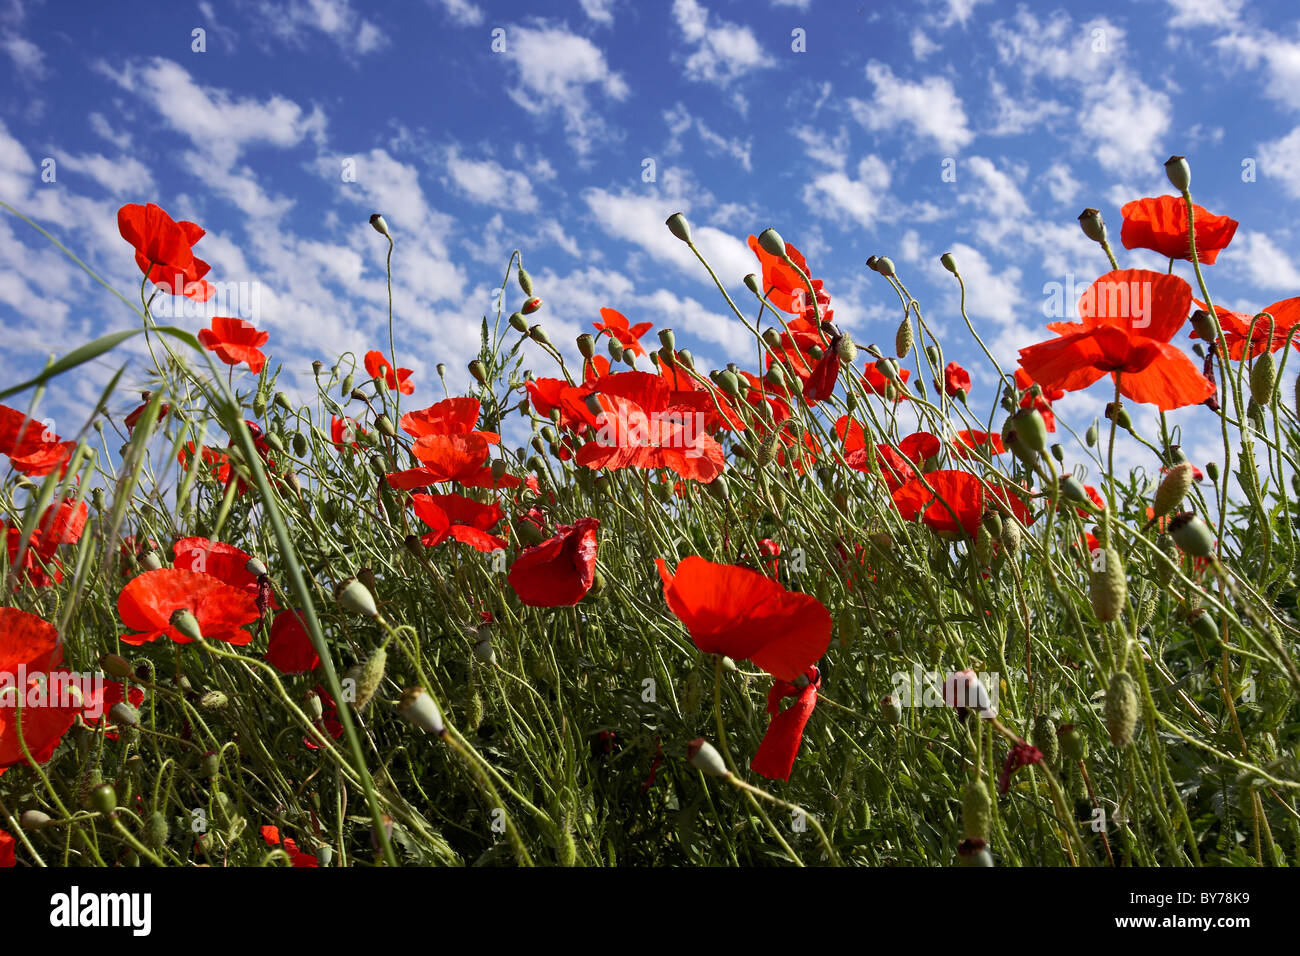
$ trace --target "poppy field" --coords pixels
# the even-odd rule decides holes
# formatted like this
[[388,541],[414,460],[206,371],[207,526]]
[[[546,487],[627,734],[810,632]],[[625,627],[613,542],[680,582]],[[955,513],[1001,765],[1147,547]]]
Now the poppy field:
[[[731,296],[676,212],[663,225],[717,282],[719,300],[753,335],[751,364],[704,369],[648,311],[611,301],[573,343],[550,340],[545,297],[516,252],[505,268],[498,307],[450,364],[467,367],[472,386],[418,409],[402,354],[419,347],[395,311],[366,354],[319,355],[312,395],[280,386],[274,331],[221,315],[200,329],[154,315],[160,297],[211,298],[202,229],[148,202],[123,205],[116,223],[141,285],[104,298],[135,323],[64,354],[34,379],[0,388],[0,521],[4,535],[0,621],[0,866],[1285,866],[1300,862],[1300,676],[1295,574],[1300,400],[1288,362],[1300,332],[1300,295],[1237,314],[1214,304],[1214,263],[1238,222],[1194,203],[1187,159],[1168,161],[1169,196],[1132,197],[1117,236],[1093,208],[1078,217],[1097,266],[1069,314],[1020,347],[1017,367],[1000,365],[963,309],[960,324],[997,378],[992,390],[951,358],[890,257],[865,263],[898,316],[877,342],[853,342],[793,229],[756,231],[747,298]],[[76,435],[45,426],[39,404],[87,363],[140,336],[148,344],[150,387],[118,416],[125,387],[115,378]],[[1215,461],[1188,461],[1165,414],[1176,411],[1223,449]],[[381,262],[402,234],[378,213],[362,223]],[[1109,396],[1104,418],[1078,420],[1072,394],[1095,387]],[[1125,267],[1127,250],[1150,249],[1169,260],[1166,272]],[[966,300],[961,260],[940,260]]]

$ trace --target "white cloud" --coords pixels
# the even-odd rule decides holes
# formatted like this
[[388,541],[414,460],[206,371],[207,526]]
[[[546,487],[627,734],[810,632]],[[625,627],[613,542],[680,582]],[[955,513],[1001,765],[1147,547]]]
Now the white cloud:
[[534,212],[538,207],[538,201],[528,176],[518,171],[506,169],[491,159],[473,160],[461,155],[459,147],[453,146],[444,151],[442,159],[447,172],[456,187],[475,202],[525,212]]
[[315,32],[323,34],[340,47],[345,53],[363,55],[378,51],[389,44],[389,38],[373,21],[366,19],[352,7],[350,0],[253,0],[252,12],[267,32],[281,41],[297,47],[303,47],[305,38]]
[[[1011,172],[1001,171],[989,158],[974,156],[964,160],[960,168],[970,176],[959,176],[958,185],[961,190],[959,202],[972,207],[980,222],[979,237],[995,243],[1000,242],[1010,232],[1019,230],[1024,219],[1030,215],[1030,207],[1017,185],[1017,181],[1025,181],[1025,170],[1013,168]],[[975,186],[972,190],[967,185],[973,177]]]
[[114,196],[120,196],[124,194],[151,195],[156,189],[153,177],[148,168],[136,158],[124,155],[112,159],[100,153],[77,155],[57,153],[56,157],[61,169],[66,169],[74,175],[84,175],[101,186]]
[[1231,56],[1249,68],[1263,67],[1268,79],[1262,86],[1260,92],[1292,109],[1300,110],[1300,41],[1286,40],[1267,31],[1249,33],[1236,32],[1213,41],[1216,48]]
[[842,224],[873,228],[879,220],[890,181],[890,170],[878,156],[870,155],[860,161],[854,178],[839,169],[815,175],[804,188],[802,198],[810,210],[819,215]]
[[1296,158],[1300,153],[1300,125],[1280,139],[1260,144],[1258,148],[1258,158],[1259,172],[1273,182],[1289,196],[1300,199],[1300,177],[1296,173]]
[[516,104],[536,115],[561,114],[571,147],[582,156],[591,151],[593,141],[606,133],[606,123],[593,111],[588,99],[588,89],[596,89],[612,100],[621,101],[629,95],[628,86],[620,74],[611,70],[601,50],[589,40],[560,27],[545,26],[537,28],[515,27],[507,32],[508,43],[505,55],[518,71],[518,85],[507,91]]
[[484,14],[481,8],[469,0],[437,0],[449,18],[459,26],[480,26],[484,21]]
[[1047,187],[1054,201],[1059,204],[1066,205],[1073,203],[1079,190],[1079,185],[1069,165],[1063,162],[1057,162],[1051,166],[1043,176],[1043,182]]
[[1300,295],[1300,270],[1288,255],[1267,235],[1261,232],[1247,232],[1239,231],[1234,237],[1232,244],[1220,255],[1219,262],[1232,269],[1235,274],[1242,274],[1253,287],[1261,289],[1284,291],[1291,295]]
[[888,65],[877,61],[870,61],[865,73],[874,86],[874,95],[868,102],[850,97],[848,104],[853,117],[869,131],[894,130],[903,125],[920,137],[930,140],[941,149],[951,152],[959,150],[973,141],[974,135],[969,129],[962,102],[948,79],[932,75],[916,83],[910,83],[896,76]]
[[725,360],[744,361],[753,359],[754,338],[733,314],[712,311],[693,298],[678,295],[660,288],[637,303],[648,316],[654,316],[657,328],[671,328],[679,335],[688,334],[722,348]]
[[686,42],[695,48],[685,61],[686,74],[689,79],[708,82],[723,86],[751,71],[765,67],[767,63],[766,55],[750,27],[714,18],[711,13],[696,0],[673,0],[673,15]]
[[1092,89],[1080,114],[1080,127],[1085,137],[1095,140],[1096,158],[1103,167],[1112,171],[1127,172],[1149,168],[1171,151],[1165,147],[1164,138],[1172,124],[1172,108],[1169,97],[1146,86],[1134,73],[1115,71],[1105,83]]
[[30,80],[38,80],[45,76],[44,53],[36,44],[24,37],[10,32],[0,36],[0,48],[12,61],[16,71]]
[[1244,0],[1165,0],[1174,15],[1167,21],[1169,26],[1179,28],[1202,26],[1225,26],[1235,24],[1241,16]]
[[960,25],[964,27],[979,4],[990,2],[990,0],[946,0],[946,9],[943,16],[937,20],[937,25],[944,28],[954,25]]
[[918,60],[923,60],[940,49],[940,45],[933,41],[918,27],[913,30],[910,39],[910,43],[913,55]]
[[587,17],[594,22],[607,26],[612,25],[614,20],[611,8],[612,8],[614,0],[579,0],[582,8]]

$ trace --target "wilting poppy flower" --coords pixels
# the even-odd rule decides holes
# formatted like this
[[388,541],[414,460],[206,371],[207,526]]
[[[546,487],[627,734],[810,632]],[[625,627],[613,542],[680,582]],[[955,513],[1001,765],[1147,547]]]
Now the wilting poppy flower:
[[[627,372],[602,378],[594,387],[592,393],[602,409],[601,415],[590,419],[597,435],[581,447],[576,456],[576,462],[594,470],[602,468],[668,468],[683,478],[709,483],[723,471],[724,463],[721,447],[706,431],[706,406],[713,406],[706,392],[672,391],[658,375],[642,372]],[[581,409],[571,404],[570,409],[576,413]]]
[[[144,401],[124,418],[124,424],[128,431],[132,431],[138,422],[143,416],[150,403],[148,394],[146,393]],[[170,411],[170,405],[167,403],[162,403],[159,408],[158,421],[161,421]]]
[[83,707],[86,699],[63,664],[58,634],[54,627],[36,615],[11,607],[0,607],[0,769],[26,762],[19,736],[19,719],[23,741],[37,763],[47,762]]
[[202,228],[189,221],[176,222],[155,203],[123,205],[118,212],[118,222],[120,235],[135,248],[137,265],[156,285],[174,295],[182,295],[200,301],[207,301],[216,290],[202,279],[210,269],[206,262],[194,256],[192,248],[206,233]]
[[118,613],[124,624],[138,633],[124,634],[121,639],[127,644],[140,645],[165,636],[180,644],[191,640],[172,625],[172,617],[178,610],[188,610],[193,614],[205,639],[239,645],[249,644],[253,638],[242,626],[256,621],[260,616],[254,597],[209,575],[181,569],[160,569],[140,574],[124,587],[118,598]]
[[913,479],[892,493],[893,500],[904,520],[911,521],[919,518],[936,532],[956,534],[963,531],[973,539],[987,510],[1009,510],[1024,524],[1031,523],[1028,509],[1018,496],[999,490],[988,490],[979,478],[966,472],[951,470],[938,470]]
[[4,831],[0,829],[0,868],[16,867],[16,854],[15,852],[16,842],[13,837]]
[[[804,729],[815,707],[822,677],[816,667],[809,667],[797,684],[777,678],[768,694],[767,712],[772,715],[768,729],[750,764],[752,771],[769,778],[788,781],[801,743]],[[796,697],[795,701],[784,710],[780,710],[780,702],[787,697]]]
[[946,395],[950,397],[957,397],[959,393],[964,396],[969,394],[971,387],[971,379],[969,373],[953,360],[945,367],[943,389]]
[[[875,363],[871,363],[865,366],[862,382],[866,392],[884,397],[888,387],[893,386],[898,393],[896,400],[906,400],[906,396],[902,395],[901,390],[898,385],[891,381],[877,368]],[[910,376],[910,369],[899,369],[898,378],[900,384],[905,384]]]
[[[1154,251],[1167,258],[1191,260],[1191,254],[1186,203],[1181,197],[1165,196],[1145,198],[1127,203],[1122,207],[1123,223],[1120,240],[1126,249],[1144,248]],[[1197,259],[1204,264],[1214,264],[1219,252],[1230,244],[1238,225],[1237,221],[1225,216],[1213,215],[1198,205],[1193,205]]]
[[1079,301],[1082,324],[1054,323],[1049,326],[1059,337],[1020,350],[1021,364],[1028,374],[1045,388],[1060,388],[1070,392],[1086,388],[1109,373],[1116,377],[1122,394],[1138,402],[1156,404],[1162,411],[1200,403],[1213,394],[1214,388],[1185,354],[1168,342],[1186,320],[1191,302],[1190,286],[1178,276],[1142,270],[1120,270],[1105,274],[1095,282]]
[[[1240,360],[1244,357],[1255,358],[1265,351],[1274,352],[1284,347],[1293,329],[1300,320],[1300,296],[1273,303],[1260,310],[1258,314],[1267,313],[1272,316],[1272,333],[1270,337],[1270,322],[1265,318],[1255,319],[1255,314],[1238,313],[1216,306],[1216,313],[1232,360]],[[1191,338],[1205,339],[1197,329],[1193,328]],[[1291,341],[1300,349],[1300,335]],[[1194,300],[1200,309],[1206,309],[1204,303]]]
[[382,378],[390,390],[399,390],[401,394],[412,394],[415,386],[408,380],[413,370],[405,368],[395,369],[389,361],[381,352],[373,350],[366,353],[364,360],[364,365],[368,374],[373,378]]
[[594,581],[598,545],[597,534],[600,522],[594,518],[582,518],[573,524],[559,526],[554,537],[523,551],[509,569],[508,582],[524,604],[537,607],[575,606],[589,591]]
[[[315,721],[315,726],[327,736],[335,740],[341,739],[344,732],[343,727],[338,718],[337,704],[327,690],[322,686],[318,685],[314,691],[322,704],[322,717]],[[305,737],[303,741],[305,746],[311,750],[320,750],[320,745],[310,738]]]
[[259,349],[269,340],[269,333],[258,329],[252,323],[237,318],[214,316],[210,329],[201,329],[197,336],[204,347],[215,352],[225,364],[232,365],[246,363],[253,374],[260,374],[267,358]]
[[506,541],[487,532],[503,519],[501,508],[496,503],[484,504],[458,494],[445,494],[439,495],[419,494],[412,497],[412,503],[416,516],[433,530],[420,539],[427,546],[434,546],[450,538],[460,541],[484,553],[506,548]]
[[21,412],[0,404],[0,454],[8,455],[15,470],[30,477],[41,477],[67,462],[76,442],[64,441],[42,423],[29,418]]
[[265,660],[285,675],[301,675],[312,671],[320,664],[320,659],[306,627],[298,611],[284,610],[277,614],[271,628],[269,642]]
[[678,563],[675,573],[670,574],[663,559],[656,560],[668,607],[686,627],[698,649],[707,654],[721,654],[736,659],[747,659],[773,676],[792,683],[825,653],[830,641],[832,624],[830,614],[814,596],[790,591],[759,572],[733,565],[716,564],[698,556],[688,556]]
[[260,828],[260,834],[267,845],[271,847],[281,846],[289,856],[294,868],[303,867],[318,867],[318,861],[315,856],[301,852],[293,838],[281,838],[278,828],[272,825],[265,825]]
[[1020,768],[1041,762],[1043,758],[1043,753],[1023,740],[1018,740],[1009,751],[1005,760],[1003,770],[999,779],[999,793],[1004,794],[1008,793],[1011,777],[1014,772]]
[[616,340],[628,351],[637,356],[645,356],[646,352],[639,339],[652,328],[652,323],[646,321],[631,327],[625,316],[611,308],[601,308],[600,313],[602,321],[593,324],[594,328]]

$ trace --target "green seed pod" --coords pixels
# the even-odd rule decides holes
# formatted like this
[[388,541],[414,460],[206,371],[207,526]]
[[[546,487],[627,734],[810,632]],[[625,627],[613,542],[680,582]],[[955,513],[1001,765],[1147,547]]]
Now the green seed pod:
[[1088,753],[1088,745],[1087,738],[1080,728],[1073,724],[1065,724],[1058,728],[1057,734],[1060,750],[1067,760],[1078,761],[1086,760]]
[[901,723],[903,714],[903,708],[900,700],[892,695],[888,695],[880,699],[880,707],[882,719],[889,725],[897,725]]
[[1090,599],[1097,621],[1104,623],[1116,620],[1127,603],[1127,586],[1123,565],[1118,553],[1113,548],[1107,547],[1094,551],[1089,591]]
[[153,849],[158,849],[166,844],[169,834],[169,826],[165,815],[159,811],[154,811],[145,819],[144,836],[145,845]]
[[399,714],[416,727],[441,737],[446,731],[441,711],[433,697],[419,686],[410,688],[403,692],[398,707]]
[[1138,614],[1137,621],[1139,628],[1147,626],[1153,620],[1157,602],[1157,590],[1145,581],[1142,585],[1138,603]]
[[666,224],[669,230],[672,235],[688,245],[692,242],[692,238],[689,224],[683,214],[679,212],[673,214],[666,219]]
[[1276,385],[1277,373],[1276,363],[1272,353],[1266,350],[1253,363],[1250,375],[1250,390],[1252,399],[1260,406],[1269,406],[1272,402]]
[[954,275],[958,275],[958,269],[954,258],[951,253],[946,252],[940,256],[940,262],[947,271]]
[[898,328],[896,334],[895,344],[897,357],[901,359],[906,357],[910,352],[914,343],[914,334],[909,319],[905,318]]
[[975,546],[975,555],[980,567],[989,567],[992,563],[994,555],[994,538],[985,524],[981,524],[977,530]]
[[986,782],[977,778],[969,781],[963,793],[962,802],[962,833],[967,840],[987,840],[991,832],[994,804]]
[[1169,524],[1169,532],[1175,542],[1182,551],[1194,557],[1207,558],[1212,557],[1214,546],[1213,534],[1204,521],[1191,512],[1183,512],[1172,519]]
[[758,237],[758,242],[761,248],[770,255],[783,259],[787,258],[786,244],[778,232],[770,227],[761,232]]
[[342,396],[347,397],[352,393],[354,384],[354,377],[352,373],[348,373],[343,380],[339,394]]
[[203,638],[197,618],[192,611],[187,608],[179,608],[172,613],[169,622],[173,628],[185,637],[192,641],[201,641]]
[[892,277],[896,274],[894,264],[889,257],[881,256],[877,260],[875,269],[878,273],[887,278]]
[[773,364],[768,370],[765,377],[768,383],[777,388],[782,388],[785,384],[785,375],[783,370],[780,365]]
[[1060,756],[1060,750],[1056,727],[1050,716],[1046,714],[1040,714],[1035,719],[1031,734],[1031,743],[1043,754],[1043,758],[1047,765],[1052,768],[1057,767]]
[[1190,490],[1194,480],[1195,466],[1187,462],[1183,462],[1170,469],[1158,487],[1153,504],[1153,518],[1158,518],[1173,512],[1182,502]]
[[520,312],[514,312],[509,316],[508,321],[509,325],[516,331],[523,334],[527,334],[529,328],[529,324],[525,316]]
[[1011,416],[1011,425],[1020,441],[1030,448],[1037,452],[1045,452],[1047,447],[1047,432],[1045,423],[1042,416],[1036,408],[1023,408]]
[[1127,672],[1117,671],[1112,678],[1106,692],[1103,715],[1106,728],[1113,744],[1120,749],[1127,747],[1133,739],[1138,717],[1138,691],[1136,683]]
[[1072,473],[1062,477],[1059,483],[1061,493],[1070,500],[1082,503],[1091,501],[1082,483]]
[[226,694],[217,690],[213,690],[204,694],[199,701],[200,706],[206,710],[215,711],[223,709],[228,705],[229,700]]
[[478,359],[474,359],[468,365],[468,369],[474,380],[480,384],[485,384],[487,380],[486,369],[482,361]]
[[102,670],[110,677],[121,680],[132,676],[133,670],[129,661],[118,655],[109,653],[102,655],[99,662]]
[[110,720],[119,727],[123,728],[140,726],[140,715],[132,705],[124,700],[113,705],[109,711]]
[[1104,414],[1107,420],[1113,421],[1121,428],[1128,430],[1132,430],[1132,423],[1130,415],[1122,405],[1114,402],[1111,402],[1106,405]]
[[117,809],[118,803],[116,791],[110,783],[103,783],[95,788],[91,794],[91,803],[95,810],[101,814],[106,815],[112,814]]
[[292,445],[295,455],[301,458],[307,455],[309,448],[309,443],[303,434],[295,432],[292,438]]
[[48,826],[51,821],[51,817],[47,814],[39,810],[31,809],[21,813],[19,820],[19,824],[22,829],[29,832],[33,832],[41,830]]
[[1213,616],[1205,608],[1197,608],[1188,618],[1188,624],[1196,635],[1211,645],[1211,649],[1217,648],[1220,641],[1220,634],[1218,625]]
[[725,777],[730,775],[720,754],[705,738],[697,738],[688,744],[686,755],[691,765],[707,775]]
[[336,586],[334,595],[336,600],[348,610],[369,618],[378,618],[378,612],[373,595],[365,585],[355,578],[347,578]]
[[722,501],[726,501],[730,496],[729,484],[725,474],[719,474],[714,480],[706,485],[706,489],[716,498]]
[[1212,483],[1218,484],[1219,476],[1219,468],[1216,462],[1212,461],[1206,463],[1205,468],[1205,473]]
[[1087,208],[1079,215],[1078,220],[1081,228],[1086,237],[1098,243],[1106,243],[1106,228],[1104,220],[1098,210],[1094,208]]
[[200,776],[209,779],[214,778],[219,774],[220,768],[220,758],[218,754],[214,752],[208,752],[201,758],[200,763],[199,772]]

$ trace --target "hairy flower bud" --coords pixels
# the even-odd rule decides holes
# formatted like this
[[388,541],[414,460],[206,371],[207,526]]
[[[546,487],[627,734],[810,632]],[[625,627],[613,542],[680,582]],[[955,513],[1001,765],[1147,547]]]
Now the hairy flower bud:
[[1107,688],[1103,712],[1104,722],[1112,743],[1118,748],[1125,748],[1132,742],[1138,718],[1138,689],[1134,680],[1127,672],[1117,671],[1113,676]]

